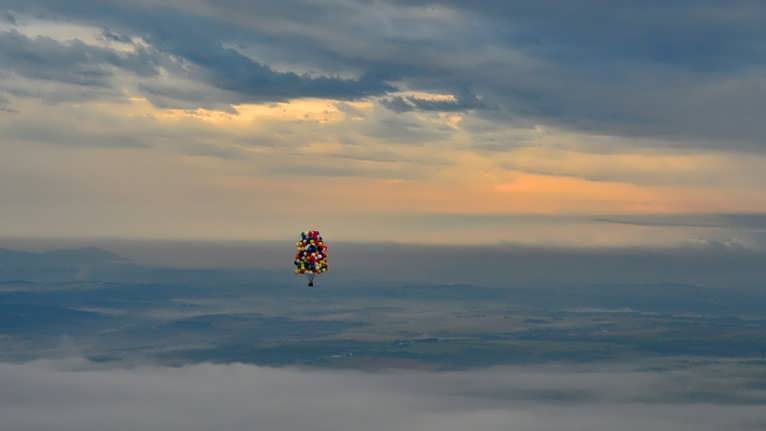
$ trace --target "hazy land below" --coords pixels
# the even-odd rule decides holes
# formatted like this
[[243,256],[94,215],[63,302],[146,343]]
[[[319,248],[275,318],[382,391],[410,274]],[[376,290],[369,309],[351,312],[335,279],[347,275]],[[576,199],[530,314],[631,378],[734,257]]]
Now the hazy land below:
[[[210,405],[252,425],[250,407],[266,418],[275,415],[262,393],[286,393],[308,413],[288,420],[285,412],[270,420],[305,427],[355,399],[366,399],[401,415],[401,425],[421,421],[424,429],[439,428],[443,418],[452,415],[447,430],[477,423],[490,430],[516,420],[520,429],[534,429],[543,422],[551,429],[569,429],[570,422],[610,430],[624,415],[635,427],[714,429],[761,429],[766,419],[766,292],[761,288],[763,253],[720,247],[661,250],[586,250],[529,248],[509,246],[443,247],[388,244],[336,244],[330,272],[312,289],[290,272],[289,247],[273,243],[233,244],[118,242],[45,244],[15,240],[0,252],[0,380],[15,390],[0,394],[4,411],[17,429],[44,429],[55,417],[22,415],[19,407],[51,402],[30,387],[39,386],[63,393],[85,391],[83,403],[103,392],[103,397],[167,397],[183,400],[150,414],[168,420],[163,429],[200,429],[224,422],[205,417],[188,422],[171,413],[182,405],[206,405],[204,394],[232,402]],[[116,400],[113,412],[63,423],[75,429],[146,411],[144,406]],[[372,416],[355,412],[333,421],[318,421],[329,428],[352,429]],[[321,405],[305,394],[341,391]],[[180,388],[193,382],[208,388],[193,396]],[[237,408],[235,398],[246,395],[262,401]],[[383,419],[365,429],[393,429]],[[648,278],[644,269],[666,265]],[[411,404],[400,412],[402,396]],[[158,386],[164,380],[173,390]]]

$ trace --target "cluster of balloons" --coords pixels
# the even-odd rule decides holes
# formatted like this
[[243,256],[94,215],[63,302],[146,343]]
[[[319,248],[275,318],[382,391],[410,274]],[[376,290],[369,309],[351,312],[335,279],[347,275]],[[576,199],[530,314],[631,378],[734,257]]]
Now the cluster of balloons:
[[296,243],[297,249],[294,262],[296,274],[308,274],[312,275],[322,273],[328,271],[327,256],[327,246],[318,230],[310,230],[301,234],[301,240]]

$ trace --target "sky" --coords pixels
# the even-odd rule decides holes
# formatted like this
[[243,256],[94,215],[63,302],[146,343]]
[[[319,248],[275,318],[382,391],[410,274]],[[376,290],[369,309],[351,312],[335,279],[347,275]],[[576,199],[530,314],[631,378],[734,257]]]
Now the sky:
[[702,241],[753,246],[763,243],[766,169],[766,13],[763,1],[555,1],[351,0],[308,1],[176,0],[0,0],[0,236],[97,237],[282,240],[313,224],[329,238],[352,241],[376,240],[437,243],[482,243],[504,241],[561,245],[666,245]]

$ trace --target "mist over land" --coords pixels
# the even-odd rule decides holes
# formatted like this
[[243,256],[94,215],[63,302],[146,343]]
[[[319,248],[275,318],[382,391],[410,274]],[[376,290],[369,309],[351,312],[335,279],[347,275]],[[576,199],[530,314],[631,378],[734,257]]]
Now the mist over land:
[[[760,286],[766,255],[762,251],[712,244],[670,248],[572,248],[501,245],[467,247],[378,243],[334,243],[332,258],[337,264],[310,289],[289,271],[290,246],[276,243],[246,243],[118,241],[5,240],[0,256],[0,376],[3,416],[14,429],[96,429],[105,422],[147,429],[206,429],[213,426],[332,429],[463,429],[468,425],[484,429],[571,429],[572,424],[597,429],[757,429],[764,425],[766,400],[766,294]],[[92,405],[98,398],[100,407],[85,416],[72,415],[76,404]]]
[[632,364],[567,367],[553,366],[506,367],[446,373],[411,371],[361,373],[339,370],[311,370],[291,368],[267,368],[244,364],[198,364],[175,368],[152,366],[112,369],[78,360],[0,364],[0,408],[5,426],[20,430],[56,429],[66,431],[95,431],[105,427],[144,430],[206,430],[217,427],[244,429],[382,430],[408,429],[460,431],[469,428],[484,430],[556,430],[587,429],[596,431],[621,429],[688,430],[758,430],[764,427],[763,405],[766,401],[763,368],[752,364],[720,363],[656,363]]

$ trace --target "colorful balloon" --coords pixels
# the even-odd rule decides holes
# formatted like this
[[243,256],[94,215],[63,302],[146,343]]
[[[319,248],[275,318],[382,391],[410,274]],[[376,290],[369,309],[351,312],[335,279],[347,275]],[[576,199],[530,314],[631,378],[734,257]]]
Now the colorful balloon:
[[327,255],[327,246],[318,230],[309,230],[301,233],[301,240],[295,243],[297,250],[294,260],[295,270],[295,274],[305,274],[309,281],[308,285],[312,288],[315,275],[328,271]]

